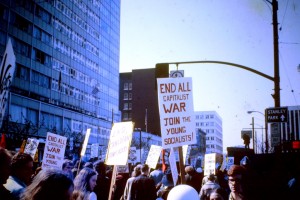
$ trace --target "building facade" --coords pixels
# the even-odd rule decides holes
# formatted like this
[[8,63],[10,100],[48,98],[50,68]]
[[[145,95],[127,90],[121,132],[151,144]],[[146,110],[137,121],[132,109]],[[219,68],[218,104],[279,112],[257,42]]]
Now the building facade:
[[[79,146],[83,139],[87,128],[92,128],[89,143],[99,143],[103,145],[107,145],[111,128],[112,122],[121,120],[118,108],[119,98],[119,54],[120,32],[120,0],[53,0],[49,1],[17,0],[1,0],[0,5],[0,55],[3,55],[8,38],[11,38],[16,58],[16,71],[10,90],[8,110],[1,130],[14,138],[20,137],[20,140],[32,137],[44,138],[48,131],[68,137],[68,146],[72,149]],[[14,147],[20,147],[19,143],[15,142]]]
[[120,73],[120,88],[119,109],[122,113],[121,121],[133,121],[135,124],[135,128],[141,129],[142,131],[154,134],[160,136],[160,122],[158,106],[158,102],[157,91],[155,87],[155,83],[156,79],[155,74],[155,68],[150,68],[148,69],[144,69],[132,70],[132,72]]
[[196,129],[200,129],[206,133],[206,154],[211,153],[216,153],[223,154],[223,139],[222,124],[222,120],[218,113],[214,111],[196,111],[195,113],[195,117]]

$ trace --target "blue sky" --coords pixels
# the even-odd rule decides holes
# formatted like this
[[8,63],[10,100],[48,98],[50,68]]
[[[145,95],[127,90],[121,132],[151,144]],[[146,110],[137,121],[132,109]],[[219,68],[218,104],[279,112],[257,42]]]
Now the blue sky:
[[[149,1],[137,0],[123,0],[121,4],[121,27],[120,72],[129,72],[134,69],[154,68],[156,63],[188,61],[213,60],[230,62],[240,64],[252,68],[274,77],[273,38],[272,15],[271,5],[263,0],[189,0],[185,1],[179,0],[153,0]],[[193,85],[194,107],[195,111],[204,111],[215,110],[223,119],[223,141],[224,149],[229,146],[244,145],[240,136],[242,128],[251,128],[250,124],[253,116],[258,128],[264,124],[264,118],[260,113],[247,114],[247,110],[256,110],[264,113],[265,108],[274,107],[274,101],[272,96],[274,85],[272,81],[247,71],[225,65],[209,64],[194,64],[190,65],[179,65],[179,70],[184,70],[185,76],[193,78]],[[296,0],[279,0],[278,20],[280,29],[279,34],[279,53],[281,88],[281,106],[291,106],[300,105],[300,72],[297,68],[300,63],[300,2]],[[258,130],[258,135],[261,136],[261,130]],[[170,66],[174,70],[176,66]]]

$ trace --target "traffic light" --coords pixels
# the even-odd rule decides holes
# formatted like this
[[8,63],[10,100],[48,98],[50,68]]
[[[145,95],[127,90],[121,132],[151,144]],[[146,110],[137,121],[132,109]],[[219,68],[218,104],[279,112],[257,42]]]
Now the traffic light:
[[[169,64],[167,63],[158,63],[157,65],[156,63],[155,72],[155,79],[160,78],[165,78],[169,77]],[[155,89],[157,89],[157,81],[155,81]]]

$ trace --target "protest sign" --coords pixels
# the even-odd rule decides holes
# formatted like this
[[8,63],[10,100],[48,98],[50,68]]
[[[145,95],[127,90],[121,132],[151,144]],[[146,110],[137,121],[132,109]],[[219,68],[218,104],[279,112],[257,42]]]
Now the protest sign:
[[98,158],[99,154],[99,143],[95,143],[91,145],[91,158]]
[[137,154],[136,147],[130,147],[130,149],[128,157],[128,163],[136,163],[137,161]]
[[34,138],[28,138],[25,146],[24,153],[27,153],[28,154],[34,159],[39,143],[39,140]]
[[148,154],[147,160],[146,161],[146,165],[147,163],[149,167],[153,169],[156,169],[156,166],[161,153],[162,148],[161,146],[151,145],[150,150]]
[[214,153],[210,153],[212,154],[205,154],[204,173],[205,176],[207,176],[211,174],[215,174],[216,164],[216,154]]
[[85,153],[87,146],[91,130],[89,127],[86,132],[84,141],[80,155],[83,156],[85,155]]
[[0,77],[0,129],[5,115],[8,102],[9,88],[12,82],[15,73],[16,59],[13,49],[11,40],[9,37],[6,47],[5,51],[3,55],[0,67],[0,72],[1,70]]
[[132,138],[133,127],[133,123],[131,122],[120,122],[118,123],[114,123],[112,129],[109,142],[106,159],[105,162],[107,165],[127,165],[128,155]]
[[171,148],[169,158],[169,162],[172,174],[173,181],[174,185],[175,186],[178,180],[178,175],[179,175],[178,173],[176,161],[174,150],[174,148]]
[[191,147],[189,145],[185,145],[182,147],[183,155],[183,159],[184,165],[188,165],[188,161],[190,153]]
[[164,149],[174,147],[179,147],[184,145],[195,144],[196,142],[195,128],[194,117],[193,98],[192,91],[192,78],[157,78],[157,84],[160,119],[162,142],[162,146]]
[[54,168],[61,169],[63,163],[65,151],[67,140],[67,138],[53,133],[47,132],[47,134],[44,152],[43,156],[42,169],[50,168]]

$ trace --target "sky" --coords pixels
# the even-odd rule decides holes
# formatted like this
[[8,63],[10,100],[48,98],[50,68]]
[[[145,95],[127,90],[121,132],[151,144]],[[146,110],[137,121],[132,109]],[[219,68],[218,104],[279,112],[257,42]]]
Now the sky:
[[[149,1],[139,0],[123,0],[121,3],[120,72],[130,72],[135,69],[154,68],[156,63],[210,60],[231,62],[252,68],[268,75],[274,77],[274,56],[273,41],[272,8],[266,0],[185,0],[153,0]],[[274,107],[274,100],[271,95],[274,91],[274,83],[266,78],[242,69],[226,65],[210,64],[191,64],[178,66],[178,70],[184,70],[184,77],[192,77],[193,85],[194,111],[215,111],[221,116],[223,124],[223,149],[244,144],[241,138],[241,130],[250,129],[253,117],[259,140],[261,141],[261,128],[264,124],[264,116],[258,112],[250,114],[246,111],[255,110],[263,113],[266,108]],[[280,70],[281,106],[293,106],[300,105],[300,0],[279,0],[278,18],[279,36],[279,62]],[[171,65],[169,70],[176,70],[176,65]]]

